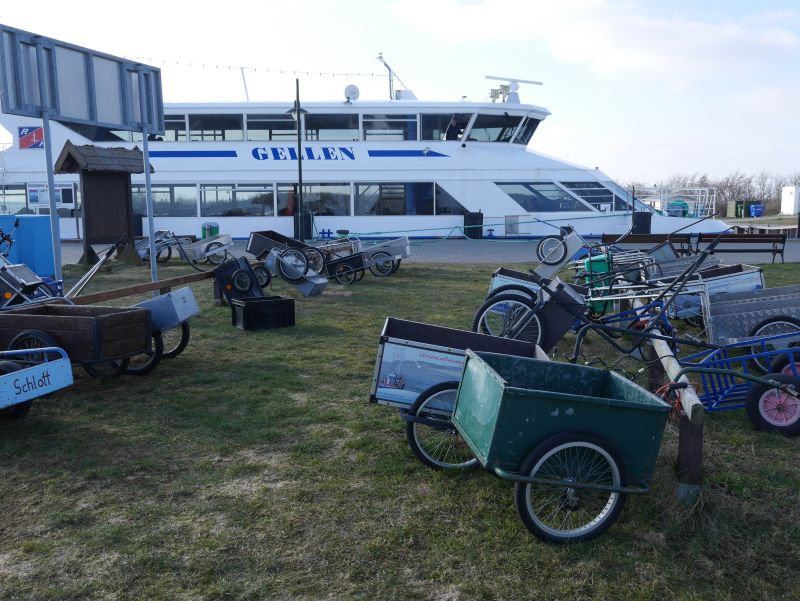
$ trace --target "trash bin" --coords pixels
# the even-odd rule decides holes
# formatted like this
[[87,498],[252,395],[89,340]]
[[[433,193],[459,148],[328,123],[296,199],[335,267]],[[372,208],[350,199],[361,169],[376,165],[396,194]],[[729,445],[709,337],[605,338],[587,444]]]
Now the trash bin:
[[337,239],[338,238],[345,238],[349,236],[350,231],[346,229],[338,229],[340,230],[336,230]]
[[651,234],[651,229],[652,213],[642,211],[642,212],[633,212],[632,229],[632,234]]
[[764,204],[754,204],[750,206],[750,217],[752,218],[759,217],[763,216],[764,212]]
[[218,235],[219,235],[219,224],[215,222],[206,222],[201,225],[202,229],[201,236],[203,239]]
[[471,239],[482,239],[483,235],[483,216],[482,212],[468,212],[464,214],[464,236]]

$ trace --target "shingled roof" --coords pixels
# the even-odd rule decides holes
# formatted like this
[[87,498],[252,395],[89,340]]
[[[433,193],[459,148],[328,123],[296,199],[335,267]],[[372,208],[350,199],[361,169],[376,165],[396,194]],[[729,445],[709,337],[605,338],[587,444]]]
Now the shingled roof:
[[[58,174],[69,173],[77,173],[81,171],[118,172],[135,174],[144,173],[143,154],[137,146],[132,149],[99,147],[92,145],[75,145],[68,140],[64,146],[54,166],[54,172]],[[150,165],[150,173],[154,172],[152,165]]]

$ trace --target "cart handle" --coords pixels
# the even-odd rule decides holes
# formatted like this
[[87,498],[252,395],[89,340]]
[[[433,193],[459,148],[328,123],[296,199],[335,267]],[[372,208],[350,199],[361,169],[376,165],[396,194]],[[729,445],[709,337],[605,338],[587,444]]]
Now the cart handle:
[[650,487],[645,485],[633,487],[618,487],[607,485],[581,483],[542,478],[533,478],[510,472],[498,467],[494,467],[493,470],[495,474],[501,478],[517,482],[582,489],[606,491],[627,494],[645,494],[650,492]]

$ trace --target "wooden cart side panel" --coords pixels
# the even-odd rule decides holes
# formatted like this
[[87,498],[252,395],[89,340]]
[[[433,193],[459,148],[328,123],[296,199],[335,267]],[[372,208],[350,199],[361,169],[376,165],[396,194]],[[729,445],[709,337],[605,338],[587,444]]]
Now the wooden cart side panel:
[[96,326],[98,356],[95,358],[112,359],[128,357],[146,352],[149,348],[151,332],[149,310],[143,309],[131,309],[127,311],[96,317]]
[[14,337],[24,330],[40,330],[50,335],[58,345],[66,351],[71,361],[78,361],[87,360],[95,356],[94,318],[88,317],[69,317],[49,315],[35,315],[3,313],[0,316],[0,348],[6,349]]

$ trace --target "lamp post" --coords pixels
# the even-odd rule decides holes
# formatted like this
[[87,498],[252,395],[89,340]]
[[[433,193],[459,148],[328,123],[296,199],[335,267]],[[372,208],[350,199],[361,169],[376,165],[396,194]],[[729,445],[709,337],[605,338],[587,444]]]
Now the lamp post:
[[298,236],[301,241],[304,240],[303,213],[302,151],[302,115],[309,112],[301,108],[300,104],[299,87],[299,77],[296,81],[296,99],[293,108],[287,111],[296,121],[297,125],[297,156],[298,178],[298,191],[296,197],[296,212],[299,217],[298,228]]

